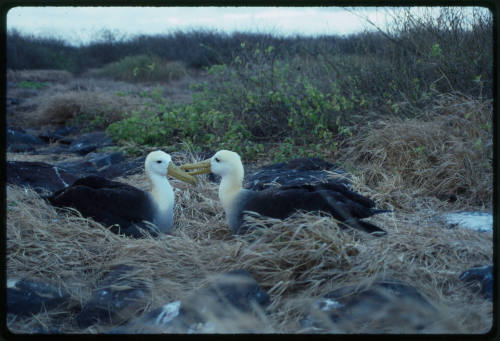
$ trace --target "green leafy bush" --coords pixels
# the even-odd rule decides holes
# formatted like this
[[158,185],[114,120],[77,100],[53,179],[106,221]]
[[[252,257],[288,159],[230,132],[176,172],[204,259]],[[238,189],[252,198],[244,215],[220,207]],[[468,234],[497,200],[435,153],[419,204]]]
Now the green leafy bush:
[[18,83],[17,82],[17,87],[28,89],[42,89],[48,86],[47,85],[47,84],[43,82],[31,81],[22,81]]
[[179,62],[170,62],[153,55],[138,55],[134,56],[129,56],[119,60],[119,61],[108,64],[95,71],[95,75],[112,78],[118,80],[132,82],[157,81],[167,81],[178,80],[186,75],[186,68]]

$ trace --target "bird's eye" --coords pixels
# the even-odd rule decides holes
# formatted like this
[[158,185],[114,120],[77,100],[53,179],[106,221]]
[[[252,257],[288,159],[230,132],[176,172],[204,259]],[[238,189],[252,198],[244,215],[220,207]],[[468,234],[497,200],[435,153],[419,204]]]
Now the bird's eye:
[[156,161],[158,164],[162,163],[162,160],[158,160]]
[[216,162],[220,162],[219,158],[216,157],[215,160]]

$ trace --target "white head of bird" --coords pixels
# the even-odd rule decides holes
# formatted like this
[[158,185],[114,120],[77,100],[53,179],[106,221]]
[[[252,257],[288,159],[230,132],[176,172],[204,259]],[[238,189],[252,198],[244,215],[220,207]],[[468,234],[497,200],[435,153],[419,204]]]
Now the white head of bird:
[[151,192],[160,210],[163,210],[173,206],[174,200],[174,195],[172,187],[167,178],[167,174],[178,179],[192,184],[196,184],[196,179],[182,170],[173,163],[170,155],[162,151],[158,150],[159,151],[154,151],[148,154],[145,161],[145,171],[151,184],[152,188]]
[[145,171],[151,184],[152,188],[151,192],[159,209],[162,210],[169,209],[173,205],[175,196],[172,188],[167,178],[168,171],[171,160],[171,156],[163,151],[155,151],[148,154],[145,161]]
[[241,191],[244,175],[244,169],[239,155],[234,152],[226,150],[220,150],[209,159],[197,163],[182,165],[181,168],[186,169],[200,169],[189,174],[193,175],[207,173],[212,173],[221,176],[221,183],[219,187],[219,198],[226,212],[230,209],[235,197]]

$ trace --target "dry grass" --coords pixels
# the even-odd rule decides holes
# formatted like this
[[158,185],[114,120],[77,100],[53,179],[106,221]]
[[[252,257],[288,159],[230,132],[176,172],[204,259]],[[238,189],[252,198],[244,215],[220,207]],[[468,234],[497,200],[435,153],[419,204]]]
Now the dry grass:
[[423,113],[421,117],[413,119],[391,118],[383,118],[371,126],[364,127],[361,132],[350,141],[351,147],[342,150],[342,158],[347,162],[365,168],[362,182],[368,184],[376,193],[386,193],[381,201],[388,203],[399,209],[412,210],[415,204],[415,197],[429,197],[431,207],[440,204],[436,198],[442,199],[455,195],[457,199],[456,207],[460,208],[472,206],[476,207],[491,208],[493,191],[492,180],[493,137],[492,132],[492,102],[468,98],[464,96],[447,94],[438,97],[432,111]]
[[96,119],[102,119],[102,121],[96,122],[98,128],[104,128],[111,123],[121,119],[125,113],[133,108],[132,104],[124,98],[115,96],[112,94],[95,91],[69,91],[52,95],[43,100],[35,114],[31,115],[30,119],[35,124],[39,126],[48,125],[65,125],[76,119],[84,120],[90,122]]
[[[232,237],[217,195],[217,185],[202,178],[197,188],[172,180],[176,192],[175,225],[171,235],[138,240],[117,236],[98,223],[67,212],[58,212],[31,190],[7,186],[7,273],[10,278],[24,276],[50,282],[69,291],[72,301],[68,307],[27,318],[9,316],[8,325],[13,332],[28,332],[36,325],[49,325],[56,320],[61,320],[60,331],[75,332],[75,315],[107,271],[117,264],[133,265],[138,271],[130,276],[147,281],[152,293],[144,302],[147,311],[174,300],[185,299],[214,275],[244,267],[270,295],[271,303],[265,316],[257,316],[255,321],[241,320],[215,324],[215,332],[237,332],[250,329],[258,332],[281,333],[304,333],[298,322],[307,314],[306,308],[314,299],[346,285],[364,286],[384,277],[411,284],[435,305],[439,313],[423,332],[442,333],[485,333],[492,326],[492,304],[458,279],[459,275],[471,267],[492,263],[493,245],[492,233],[446,228],[432,216],[455,209],[491,209],[492,202],[491,131],[492,103],[454,95],[438,97],[434,110],[414,119],[385,118],[354,136],[338,161],[351,162],[358,170],[353,176],[355,190],[375,200],[379,207],[394,209],[393,213],[374,216],[371,220],[388,231],[388,236],[377,238],[352,230],[341,230],[333,219],[315,214],[299,213],[283,221],[249,216],[246,223],[265,226],[244,236]],[[371,332],[371,327],[336,323],[331,330],[341,333]],[[142,173],[117,179],[148,191],[148,183]],[[181,153],[172,155],[177,164],[198,161]],[[414,332],[410,329],[401,330],[396,318],[393,325],[383,329],[388,332]],[[105,332],[111,326],[97,325],[82,331],[89,333]],[[438,198],[445,194],[454,194],[458,199],[452,203]],[[394,307],[386,313],[400,316],[402,307]]]
[[62,70],[12,70],[8,69],[7,72],[7,80],[14,82],[30,81],[43,82],[50,82],[67,83],[74,77],[70,72]]
[[45,125],[58,125],[69,124],[76,118],[82,120],[79,124],[88,127],[88,123],[93,120],[93,128],[104,128],[110,123],[122,118],[124,114],[133,111],[139,111],[146,105],[151,105],[152,100],[149,95],[160,88],[166,101],[170,100],[180,103],[186,103],[191,101],[191,95],[190,84],[196,80],[202,80],[206,76],[200,75],[195,78],[191,77],[185,77],[180,80],[171,81],[168,85],[160,83],[143,84],[139,85],[103,79],[77,78],[67,82],[48,82],[43,89],[28,89],[20,87],[9,86],[7,90],[7,97],[19,100],[22,104],[15,106],[9,106],[7,114],[8,126],[21,126],[25,128],[38,128]]
[[[148,310],[171,301],[188,297],[193,291],[203,286],[211,276],[227,271],[242,268],[248,270],[271,296],[271,303],[266,316],[252,322],[244,321],[215,324],[215,332],[236,332],[261,324],[256,331],[274,333],[294,333],[302,331],[298,322],[307,312],[303,309],[316,298],[345,285],[366,285],[379,278],[388,278],[400,280],[414,286],[436,305],[441,313],[436,323],[429,325],[425,332],[452,333],[475,333],[488,331],[491,325],[492,305],[464,285],[458,278],[461,272],[473,266],[492,262],[492,234],[466,230],[447,230],[418,212],[408,213],[397,212],[376,217],[375,221],[389,232],[388,237],[376,238],[358,232],[339,229],[334,219],[314,214],[300,213],[283,221],[252,216],[247,219],[248,223],[269,226],[234,238],[227,227],[217,195],[217,185],[203,179],[195,189],[173,180],[176,193],[175,228],[172,234],[156,239],[135,240],[114,235],[101,225],[73,214],[58,213],[31,191],[11,186],[7,187],[7,269],[9,277],[27,276],[44,280],[63,287],[72,297],[72,305],[65,311],[38,314],[32,319],[16,319],[8,323],[11,330],[19,332],[37,324],[49,324],[51,319],[66,317],[61,331],[74,332],[74,315],[89,296],[107,270],[118,264],[129,264],[140,270],[133,275],[148,280],[152,291],[144,303]],[[141,174],[119,179],[147,190],[148,184]],[[106,331],[107,326],[93,326],[84,331],[91,333]],[[359,332],[350,326],[336,325],[338,332]],[[396,325],[387,332],[402,332]]]

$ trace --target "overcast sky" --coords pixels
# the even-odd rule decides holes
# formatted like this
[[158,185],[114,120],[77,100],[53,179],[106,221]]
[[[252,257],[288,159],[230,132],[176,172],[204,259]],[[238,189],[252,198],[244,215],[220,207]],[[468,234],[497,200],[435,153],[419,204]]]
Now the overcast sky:
[[[24,33],[46,36],[59,37],[77,43],[86,43],[104,28],[130,35],[143,34],[167,33],[177,30],[186,30],[199,28],[212,29],[228,32],[236,31],[268,32],[284,35],[296,35],[334,34],[343,35],[358,32],[364,28],[374,29],[365,20],[341,7],[14,7],[7,14],[7,28],[19,30]],[[355,13],[365,16],[378,25],[384,26],[386,10],[380,8],[357,8]]]
[[[74,44],[86,43],[94,39],[104,29],[127,35],[167,33],[178,30],[203,29],[217,30],[227,32],[239,31],[272,33],[276,35],[305,35],[328,34],[345,35],[358,32],[364,29],[375,30],[374,26],[368,23],[367,19],[379,27],[384,28],[386,23],[391,23],[391,15],[397,9],[385,7],[361,7],[347,8],[333,7],[14,7],[7,14],[7,29],[16,29],[22,32],[39,36],[64,38]],[[420,7],[411,7],[415,13],[438,13],[440,8]]]

